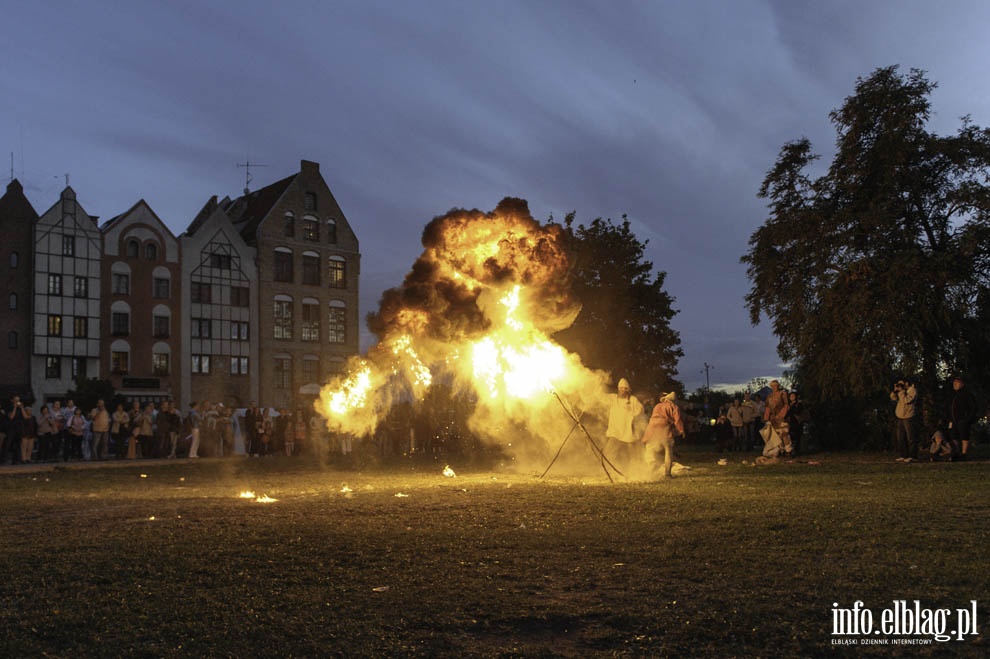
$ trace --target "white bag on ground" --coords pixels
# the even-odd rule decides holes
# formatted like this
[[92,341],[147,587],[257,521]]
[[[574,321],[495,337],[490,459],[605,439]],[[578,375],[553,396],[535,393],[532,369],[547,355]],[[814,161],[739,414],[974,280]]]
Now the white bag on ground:
[[764,445],[763,456],[772,458],[780,455],[782,451],[782,440],[780,436],[772,426],[768,423],[759,431],[764,439]]

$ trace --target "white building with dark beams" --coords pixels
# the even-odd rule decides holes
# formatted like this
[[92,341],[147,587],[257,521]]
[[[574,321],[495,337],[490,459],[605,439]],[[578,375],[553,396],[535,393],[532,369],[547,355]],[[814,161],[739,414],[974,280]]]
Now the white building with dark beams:
[[101,275],[102,241],[96,217],[88,215],[77,201],[75,191],[67,186],[61,193],[59,201],[38,218],[34,228],[33,262],[34,270],[31,375],[33,393],[39,402],[64,397],[79,377],[97,377],[99,373],[101,322]]
[[245,407],[259,395],[257,279],[256,250],[246,244],[214,196],[207,203],[179,239],[182,246],[182,291],[181,334],[183,349],[181,372],[184,410],[193,400],[218,402],[234,407]]

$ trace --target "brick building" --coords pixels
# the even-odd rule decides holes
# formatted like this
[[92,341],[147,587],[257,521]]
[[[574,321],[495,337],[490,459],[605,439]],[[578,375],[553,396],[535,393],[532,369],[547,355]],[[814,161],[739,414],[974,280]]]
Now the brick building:
[[2,353],[3,367],[0,371],[0,401],[6,402],[14,393],[29,400],[31,385],[31,318],[34,227],[38,215],[26,197],[18,180],[13,179],[0,199],[0,233],[3,237],[0,246],[0,288],[3,296],[0,306],[0,335],[6,342],[6,348]]
[[180,301],[180,242],[143,199],[130,209],[106,222],[101,228],[103,242],[101,311],[106,323],[101,338],[101,356],[100,377],[110,380],[115,390],[129,401],[154,402],[171,399],[181,400],[181,388],[177,362],[181,355],[179,324],[182,320]]

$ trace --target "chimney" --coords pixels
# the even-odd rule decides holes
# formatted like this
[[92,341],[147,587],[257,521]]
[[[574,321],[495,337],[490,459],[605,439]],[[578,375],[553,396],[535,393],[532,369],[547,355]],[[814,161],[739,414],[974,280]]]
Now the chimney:
[[306,173],[319,174],[319,163],[306,160],[301,160],[300,168],[301,172]]

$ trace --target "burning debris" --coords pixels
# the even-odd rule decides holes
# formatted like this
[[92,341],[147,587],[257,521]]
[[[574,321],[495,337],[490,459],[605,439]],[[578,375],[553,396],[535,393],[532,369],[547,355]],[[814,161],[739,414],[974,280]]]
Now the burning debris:
[[401,286],[384,292],[378,312],[369,316],[369,326],[380,341],[366,357],[350,361],[346,375],[325,386],[316,405],[331,430],[361,436],[371,435],[396,402],[422,401],[436,381],[470,396],[475,403],[470,425],[479,435],[493,437],[510,428],[521,428],[530,435],[557,440],[568,430],[568,418],[555,408],[561,395],[566,397],[571,407],[586,410],[600,401],[606,375],[589,369],[550,338],[554,333],[571,325],[581,308],[572,291],[565,229],[554,223],[543,225],[533,219],[524,200],[506,198],[491,212],[454,210],[429,222],[421,238],[424,249]]

